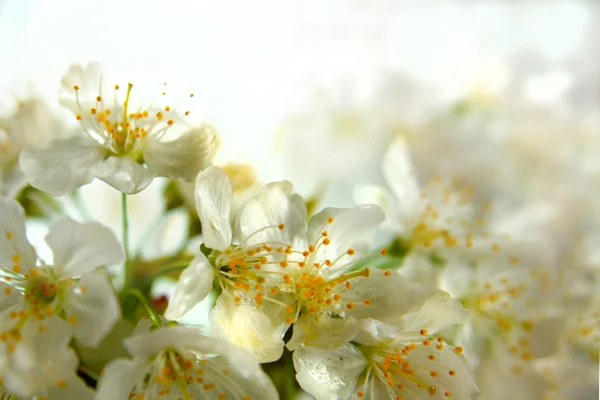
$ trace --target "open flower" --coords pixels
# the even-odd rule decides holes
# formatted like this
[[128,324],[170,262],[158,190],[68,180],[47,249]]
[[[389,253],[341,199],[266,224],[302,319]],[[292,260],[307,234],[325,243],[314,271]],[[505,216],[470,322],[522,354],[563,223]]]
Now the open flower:
[[[46,240],[53,252],[53,264],[49,265],[40,260],[26,238],[24,212],[16,201],[0,198],[0,308],[0,369],[5,368],[16,375],[10,381],[5,378],[4,385],[8,391],[18,393],[33,393],[42,389],[47,381],[43,374],[53,377],[61,375],[61,371],[73,371],[76,361],[60,362],[56,360],[70,359],[66,346],[72,336],[86,346],[96,346],[112,328],[120,316],[119,306],[111,284],[106,274],[95,269],[99,266],[122,262],[124,258],[122,248],[111,231],[96,223],[79,224],[68,219],[59,220],[52,225]],[[59,368],[41,368],[46,364],[53,365],[58,362]],[[32,376],[36,376],[36,385],[26,383]],[[57,336],[63,338],[65,348],[61,349]]]
[[462,348],[449,345],[438,333],[442,329],[462,322],[466,312],[459,304],[440,292],[422,302],[414,309],[408,312],[401,312],[402,321],[394,326],[383,324],[375,320],[364,320],[358,334],[352,342],[333,349],[325,350],[319,348],[305,347],[296,350],[293,355],[298,381],[303,389],[313,395],[317,400],[334,399],[440,399],[452,398],[469,400],[477,391],[462,354]]
[[241,347],[251,349],[264,362],[278,360],[283,350],[282,337],[290,325],[283,314],[285,309],[293,300],[278,292],[277,287],[282,280],[282,274],[272,272],[269,267],[280,263],[305,224],[306,211],[302,198],[293,194],[290,182],[282,182],[266,185],[258,196],[247,203],[239,218],[234,242],[232,224],[232,187],[226,172],[219,168],[211,166],[198,175],[196,183],[196,205],[203,229],[204,245],[213,251],[209,258],[200,253],[182,274],[164,316],[170,319],[180,318],[195,305],[204,299],[215,282],[222,292],[211,314],[213,328]]
[[206,167],[211,161],[217,146],[217,138],[213,129],[207,125],[189,130],[174,140],[166,142],[162,140],[172,126],[181,121],[184,116],[178,114],[168,105],[146,108],[130,104],[133,85],[129,83],[124,97],[119,101],[119,86],[115,85],[111,103],[102,96],[102,77],[99,65],[92,63],[85,68],[74,64],[63,78],[63,89],[71,91],[75,100],[62,102],[74,112],[81,125],[81,134],[67,139],[55,140],[47,148],[25,151],[20,158],[20,166],[33,187],[55,195],[66,194],[98,178],[120,191],[129,194],[134,194],[144,189],[157,175],[193,181],[199,171]]
[[198,328],[179,326],[168,326],[143,332],[141,323],[133,336],[125,340],[124,345],[134,359],[118,359],[113,361],[106,367],[99,383],[97,395],[97,400],[154,399],[158,397],[162,399],[181,399],[185,400],[202,399],[241,399],[245,400],[258,399],[277,399],[278,395],[272,383],[260,368],[258,362],[251,354],[224,341],[204,336]]

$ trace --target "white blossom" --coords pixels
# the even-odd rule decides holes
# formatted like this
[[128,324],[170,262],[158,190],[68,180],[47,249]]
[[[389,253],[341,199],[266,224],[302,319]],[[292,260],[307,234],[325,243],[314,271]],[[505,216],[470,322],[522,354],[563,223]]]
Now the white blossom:
[[186,400],[201,399],[245,399],[278,399],[278,395],[272,383],[261,369],[257,361],[251,354],[224,341],[204,336],[198,328],[178,326],[155,327],[144,332],[139,325],[133,336],[125,340],[124,345],[134,359],[115,359],[105,369],[99,383],[97,395],[97,400],[130,399],[182,399]]
[[467,400],[476,394],[475,384],[463,356],[461,347],[449,345],[438,333],[443,329],[461,322],[465,315],[464,309],[446,295],[436,294],[408,312],[400,311],[402,320],[393,326],[369,319],[362,321],[359,333],[352,342],[329,350],[310,347],[305,347],[295,350],[293,355],[298,381],[303,389],[319,400],[340,399],[440,399],[454,398]]
[[[30,376],[32,368],[41,368],[36,382],[45,385],[44,374],[52,377],[75,368],[76,360],[62,362],[58,361],[70,357],[66,345],[71,337],[87,346],[96,346],[108,333],[120,317],[119,305],[107,275],[96,268],[103,265],[123,262],[123,252],[113,233],[97,223],[80,224],[68,219],[60,219],[52,225],[46,240],[53,252],[53,263],[48,265],[39,259],[25,236],[25,222],[23,210],[14,200],[0,198],[0,279],[2,287],[0,317],[0,335],[2,339],[0,364],[16,374],[10,381],[5,379],[5,386],[10,392],[29,393],[45,386],[31,385],[23,380]],[[64,337],[64,349],[57,343],[56,336]],[[43,368],[44,363],[57,363],[55,367]]]
[[99,64],[91,63],[85,68],[79,65],[73,65],[63,78],[63,90],[72,92],[73,97],[70,101],[63,99],[63,104],[72,110],[81,125],[81,133],[70,138],[52,141],[48,147],[23,152],[20,158],[20,166],[32,186],[57,196],[71,192],[97,178],[124,193],[135,194],[147,187],[156,175],[193,180],[198,172],[210,164],[217,145],[215,130],[208,125],[190,129],[172,141],[162,140],[169,129],[185,117],[171,109],[170,105],[145,107],[130,104],[133,85],[129,82],[123,99],[119,100],[119,86],[115,84],[112,102],[104,98],[102,92],[102,74]]

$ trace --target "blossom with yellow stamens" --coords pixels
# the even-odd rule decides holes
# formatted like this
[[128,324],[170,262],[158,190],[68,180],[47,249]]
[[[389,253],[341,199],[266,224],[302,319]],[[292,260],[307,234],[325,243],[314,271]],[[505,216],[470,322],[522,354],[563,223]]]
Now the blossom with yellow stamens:
[[275,387],[261,369],[257,361],[252,354],[225,341],[204,336],[198,328],[173,325],[148,329],[143,320],[136,329],[133,336],[125,340],[124,345],[134,359],[117,359],[108,364],[99,382],[96,400],[126,399],[147,400],[158,398],[168,400],[216,399],[221,400],[269,400],[278,398]]
[[[53,251],[53,265],[48,265],[40,260],[26,238],[24,212],[16,201],[0,198],[0,374],[4,378],[4,388],[10,392],[34,394],[47,389],[48,381],[62,374],[73,374],[76,367],[76,358],[66,346],[72,336],[85,346],[97,346],[120,318],[119,305],[112,286],[106,274],[95,269],[100,266],[121,263],[124,256],[120,245],[112,232],[97,223],[80,224],[68,219],[59,220],[51,226],[46,241]],[[44,367],[60,362],[65,364],[50,368]],[[36,382],[30,382],[34,375]]]
[[[214,129],[207,125],[191,129],[170,142],[162,140],[171,127],[181,122],[189,113],[177,114],[168,104],[145,108],[131,104],[132,84],[122,89],[115,84],[111,100],[102,95],[102,77],[99,65],[91,63],[86,69],[78,65],[71,66],[63,79],[64,89],[71,91],[74,100],[62,102],[75,113],[76,120],[80,122],[82,134],[66,139],[52,141],[48,147],[24,152],[20,158],[20,166],[32,186],[55,195],[66,194],[90,182],[95,178],[101,179],[119,191],[129,194],[134,194],[142,190],[157,176],[179,178],[190,181],[212,161],[218,142]],[[124,90],[124,96],[117,95]]]

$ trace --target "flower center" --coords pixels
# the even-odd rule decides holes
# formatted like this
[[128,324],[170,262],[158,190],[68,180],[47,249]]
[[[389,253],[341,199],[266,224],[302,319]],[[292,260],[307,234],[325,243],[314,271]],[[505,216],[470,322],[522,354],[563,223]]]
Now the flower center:
[[[129,155],[138,161],[141,156],[141,148],[146,138],[153,135],[159,140],[175,122],[181,119],[171,109],[168,105],[160,109],[139,109],[134,112],[130,111],[129,102],[133,84],[129,83],[125,97],[122,103],[118,103],[117,96],[119,85],[114,85],[113,108],[107,107],[103,97],[99,94],[95,99],[95,106],[84,109],[80,103],[78,86],[73,86],[79,111],[75,118],[80,121],[84,130],[92,139],[102,142],[109,152],[119,155]],[[189,115],[190,111],[186,111],[185,116]]]

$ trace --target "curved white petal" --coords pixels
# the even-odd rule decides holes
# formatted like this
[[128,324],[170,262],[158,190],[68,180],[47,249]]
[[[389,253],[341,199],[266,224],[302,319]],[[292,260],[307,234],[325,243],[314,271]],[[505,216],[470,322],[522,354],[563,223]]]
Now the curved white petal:
[[348,315],[357,319],[372,318],[388,324],[400,324],[406,314],[423,304],[429,293],[422,285],[405,279],[395,271],[386,271],[378,269],[370,269],[368,277],[361,277],[350,279],[351,290],[345,290],[341,292],[341,302],[354,304],[352,310],[345,311]]
[[18,166],[19,165],[15,165],[8,170],[4,171],[0,171],[0,195],[5,196],[11,198],[15,198],[24,187],[28,184],[28,180],[21,170]]
[[61,272],[63,276],[77,277],[91,271],[100,266],[119,264],[124,261],[124,252],[114,233],[106,227],[98,223],[79,223],[64,217],[51,225],[49,233],[46,237],[46,241],[52,250],[55,269]]
[[[368,205],[351,208],[326,208],[311,218],[308,225],[308,243],[318,246],[315,259],[321,261],[328,260],[335,260],[352,248],[354,254],[345,256],[333,266],[328,268],[328,274],[332,274],[338,271],[347,269],[348,264],[369,250],[375,231],[384,220],[385,215],[380,207],[373,205]],[[330,244],[317,245],[324,242],[325,231]]]
[[407,144],[405,138],[396,138],[392,143],[385,155],[383,161],[383,170],[386,180],[396,197],[399,204],[399,208],[404,215],[409,216],[414,215],[418,210],[418,205],[420,197],[420,190],[418,185],[414,168],[412,164]]
[[96,399],[96,393],[83,382],[83,380],[74,374],[70,379],[64,381],[60,386],[56,385],[51,386],[46,390],[48,399],[51,400],[57,399],[62,400],[92,400]]
[[[101,95],[102,65],[97,62],[91,62],[84,66],[77,64],[71,65],[61,80],[61,94],[59,100],[61,104],[76,114],[80,112],[80,105],[88,109],[87,105],[93,107],[96,100],[96,96]],[[77,94],[79,98],[79,105],[76,99],[74,85],[79,87]]]
[[357,334],[360,326],[354,318],[332,318],[323,314],[318,318],[310,314],[304,314],[293,324],[293,334],[291,339],[285,346],[292,351],[304,346],[312,347],[331,350],[353,340]]
[[368,184],[354,186],[354,199],[356,204],[374,204],[379,206],[385,211],[386,219],[382,227],[393,232],[402,232],[405,228],[402,222],[403,214],[399,208],[398,200],[387,190],[380,186]]
[[0,356],[3,361],[2,371],[3,379],[3,388],[9,392],[26,397],[30,397],[42,391],[48,386],[56,385],[58,381],[69,379],[74,373],[77,367],[78,360],[73,350],[67,347],[71,337],[70,328],[66,322],[56,317],[52,317],[41,321],[27,321],[21,330],[21,339],[16,345],[14,351],[5,352],[6,344],[2,343]]
[[131,390],[138,381],[146,368],[146,363],[142,360],[135,360],[117,359],[112,361],[105,367],[102,375],[98,383],[96,394],[96,400],[107,400],[128,399],[130,394]]
[[177,325],[164,327],[160,329],[145,331],[145,327],[146,323],[139,323],[135,330],[136,334],[128,338],[123,341],[124,346],[131,355],[135,357],[146,358],[150,357],[165,348],[170,347],[192,348],[203,354],[221,354],[224,348],[231,346],[227,341],[205,336],[199,327]]
[[95,176],[117,190],[130,195],[138,193],[143,190],[151,183],[154,178],[154,174],[150,171],[130,158],[124,157],[111,156],[102,162],[95,165],[93,172]]
[[269,183],[263,187],[260,194],[248,202],[243,210],[239,220],[240,242],[247,244],[281,242],[292,245],[299,234],[303,233],[305,228],[307,215],[306,207],[299,195],[293,194],[293,185],[287,181]]
[[99,271],[96,271],[83,275],[76,285],[74,285],[68,293],[66,300],[67,306],[65,311],[70,316],[76,317],[71,320],[73,329],[73,334],[77,340],[86,346],[91,347],[96,347],[112,329],[120,318],[120,306],[112,285],[106,273]]
[[165,142],[156,140],[152,138],[149,139],[143,151],[144,155],[144,160],[149,170],[153,172],[158,176],[166,176],[174,179],[179,178],[189,181],[194,180],[200,171],[210,165],[218,147],[218,138],[214,129],[210,126],[206,125],[199,128],[193,129],[185,133],[174,140]]
[[12,268],[17,264],[24,273],[31,267],[35,267],[37,258],[36,254],[33,248],[27,240],[25,226],[25,216],[22,207],[14,200],[0,197],[0,267],[7,268]]
[[215,335],[219,337],[224,337],[234,344],[255,354],[261,362],[270,362],[275,361],[281,357],[284,345],[281,332],[273,321],[263,312],[259,309],[245,304],[239,304],[225,291],[218,299],[210,315],[211,326]]
[[19,165],[33,187],[57,196],[69,193],[86,184],[90,183],[94,178],[94,167],[103,160],[104,150],[99,144],[84,136],[74,136],[69,138],[55,140],[47,147],[43,149],[30,149],[22,152],[19,159]]
[[418,310],[404,316],[405,326],[406,331],[417,332],[424,328],[430,334],[435,334],[446,328],[463,323],[468,316],[468,312],[459,301],[452,299],[446,292],[438,291],[428,299]]
[[212,287],[215,274],[214,269],[204,254],[200,253],[194,259],[186,269],[181,274],[179,279],[164,315],[168,319],[175,319],[183,317],[188,311],[205,298],[210,291]]
[[229,247],[232,239],[231,216],[232,194],[232,187],[228,176],[225,171],[217,167],[211,166],[198,174],[196,181],[195,195],[197,211],[202,225],[202,232],[204,243],[209,248],[222,251]]
[[356,393],[357,379],[367,366],[367,361],[359,350],[351,344],[347,344],[329,351],[307,347],[296,350],[293,354],[293,361],[296,372],[296,378],[302,389],[312,395],[317,400],[347,399]]
[[38,98],[31,98],[21,102],[13,114],[3,120],[3,126],[9,136],[21,149],[36,148],[41,148],[47,146],[52,140],[68,136],[69,132],[64,125],[51,110],[47,103]]
[[[207,370],[203,376],[208,381],[215,383],[214,392],[224,395],[224,399],[242,399],[246,398],[253,399],[278,400],[279,398],[275,387],[270,379],[260,368],[255,362],[252,367],[252,373],[249,377],[240,373],[238,368],[236,359],[227,360],[223,357],[211,359],[209,363],[202,364],[202,367]],[[206,390],[202,384],[194,384],[192,383],[189,388],[195,399],[209,399]],[[224,369],[228,371],[227,376],[223,376]],[[216,393],[213,398],[218,399]]]

